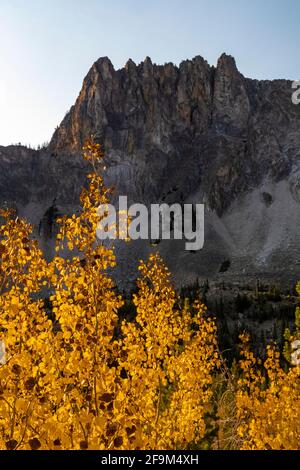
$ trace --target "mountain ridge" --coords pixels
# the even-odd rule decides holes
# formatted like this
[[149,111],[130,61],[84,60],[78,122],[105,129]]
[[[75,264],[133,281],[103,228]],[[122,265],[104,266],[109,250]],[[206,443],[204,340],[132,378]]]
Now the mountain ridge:
[[[218,61],[217,67],[211,66],[200,55],[177,66],[171,63],[156,66],[149,58],[137,65],[130,59],[123,68],[115,70],[108,57],[101,58],[93,64],[85,78],[78,98],[54,134],[48,148],[39,152],[40,158],[26,157],[15,176],[8,176],[10,164],[4,158],[5,151],[0,149],[0,167],[5,178],[0,178],[0,195],[9,195],[5,199],[14,201],[19,211],[31,219],[37,219],[29,208],[32,198],[40,199],[41,213],[46,213],[54,200],[59,212],[78,210],[78,189],[84,181],[85,167],[79,162],[82,145],[91,134],[103,145],[106,155],[107,167],[106,182],[117,187],[117,194],[127,194],[131,202],[158,203],[204,203],[206,207],[206,230],[204,251],[194,254],[184,252],[183,245],[177,241],[162,241],[158,248],[165,257],[179,284],[192,282],[197,277],[235,280],[241,277],[295,281],[300,275],[298,255],[300,243],[297,229],[300,222],[299,203],[300,199],[299,166],[300,142],[300,108],[291,103],[291,82],[286,80],[261,81],[245,78],[238,70],[233,57],[223,54]],[[147,255],[151,248],[149,243],[132,242],[131,247],[124,247],[117,243],[117,252],[121,260],[120,277],[131,283],[135,276],[137,259]],[[8,191],[21,181],[24,195],[31,194],[26,204],[18,192],[14,195]],[[31,178],[29,168],[39,174],[47,169],[41,178]],[[224,261],[229,261],[228,271],[219,273]],[[18,165],[17,149],[12,150],[14,165]],[[52,240],[43,239],[43,244],[51,246]],[[47,194],[40,189],[48,185]]]

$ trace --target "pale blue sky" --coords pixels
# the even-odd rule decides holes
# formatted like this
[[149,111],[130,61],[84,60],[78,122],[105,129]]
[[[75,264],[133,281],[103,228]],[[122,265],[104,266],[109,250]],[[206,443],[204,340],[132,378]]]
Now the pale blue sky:
[[287,78],[300,80],[300,45],[299,41],[300,23],[300,0],[46,0],[0,0],[0,146],[20,142],[35,145],[49,140],[54,130],[77,97],[84,77],[95,59],[108,55],[116,68],[123,66],[129,57],[138,63],[148,55],[157,63],[172,61],[176,63],[199,54],[214,65],[223,51],[235,56],[240,71],[246,76],[262,79]]

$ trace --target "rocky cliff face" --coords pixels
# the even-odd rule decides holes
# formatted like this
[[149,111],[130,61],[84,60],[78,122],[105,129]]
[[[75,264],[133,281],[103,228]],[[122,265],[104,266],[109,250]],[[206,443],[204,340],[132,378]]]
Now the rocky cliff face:
[[51,257],[54,252],[54,241],[56,229],[56,218],[58,214],[69,213],[80,210],[79,201],[80,190],[85,181],[86,165],[82,158],[75,155],[70,159],[69,155],[56,158],[45,149],[40,151],[33,150],[22,146],[14,146],[0,147],[0,201],[1,207],[11,207],[15,209],[20,217],[24,217],[35,226],[34,235],[38,237],[47,256]]
[[[75,206],[85,169],[78,156],[85,139],[92,134],[104,146],[108,167],[107,182],[116,185],[118,193],[127,194],[132,202],[156,203],[161,202],[183,202],[206,203],[206,229],[204,250],[196,253],[186,252],[182,241],[162,241],[158,246],[179,283],[190,283],[197,277],[237,280],[259,277],[271,280],[293,282],[300,276],[299,239],[300,205],[300,106],[293,105],[291,99],[291,82],[282,80],[261,82],[244,78],[237,69],[233,58],[224,54],[219,60],[216,68],[210,66],[200,57],[182,62],[178,68],[174,64],[154,65],[149,58],[137,66],[130,59],[123,69],[115,70],[108,58],[99,59],[92,67],[85,79],[77,101],[56,131],[47,150],[36,155],[25,149],[1,149],[0,164],[3,169],[0,181],[1,198],[16,203],[24,213],[47,225],[47,210],[69,211]],[[120,243],[117,248],[120,264],[119,278],[129,282],[134,278],[137,259],[148,253],[151,248],[149,242],[133,242],[125,247]],[[9,174],[9,184],[3,174]],[[40,235],[48,247],[45,235]]]

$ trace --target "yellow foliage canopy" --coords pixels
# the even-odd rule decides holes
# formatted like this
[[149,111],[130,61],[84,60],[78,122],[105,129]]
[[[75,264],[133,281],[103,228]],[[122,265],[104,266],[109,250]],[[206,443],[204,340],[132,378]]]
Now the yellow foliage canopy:
[[[99,222],[97,207],[108,202],[108,192],[97,169],[103,166],[100,146],[89,141],[85,149],[85,158],[93,164],[94,172],[89,175],[89,189],[81,192],[82,213],[60,219],[55,258],[47,264],[36,243],[30,239],[31,227],[9,210],[0,212],[3,219],[1,246],[0,340],[5,344],[5,359],[0,366],[0,449],[169,449],[184,448],[199,441],[205,434],[204,412],[211,395],[212,372],[218,361],[215,323],[206,315],[204,306],[200,303],[180,309],[167,270],[158,255],[151,256],[148,262],[140,265],[141,274],[138,292],[134,298],[137,314],[134,321],[119,321],[118,312],[123,302],[106,270],[115,265],[114,251],[96,243],[96,229]],[[50,321],[47,309],[39,294],[45,285],[51,293],[51,312],[55,319]],[[67,246],[72,252],[68,259],[60,255]]]

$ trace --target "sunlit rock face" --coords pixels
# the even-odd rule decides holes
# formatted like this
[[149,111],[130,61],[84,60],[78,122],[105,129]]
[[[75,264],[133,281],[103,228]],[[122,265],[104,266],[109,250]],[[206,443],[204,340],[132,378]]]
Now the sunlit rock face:
[[[300,107],[292,104],[292,83],[284,80],[260,81],[245,78],[237,69],[234,59],[224,54],[220,58],[216,67],[211,67],[201,56],[182,62],[178,67],[170,63],[161,66],[153,64],[149,58],[137,66],[131,59],[121,70],[115,70],[108,58],[101,58],[93,65],[85,79],[78,99],[54,134],[48,149],[38,152],[19,147],[0,149],[0,195],[3,202],[14,204],[20,213],[38,225],[37,233],[46,252],[51,256],[55,226],[55,214],[78,210],[78,197],[86,169],[79,155],[85,139],[92,134],[105,148],[107,164],[107,183],[116,186],[116,194],[128,195],[130,202],[159,203],[204,203],[206,207],[204,249],[194,253],[185,251],[185,241],[161,241],[157,247],[165,258],[178,284],[189,284],[197,277],[247,282],[258,277],[266,280],[292,283],[300,276],[299,233],[300,211]],[[126,288],[135,277],[137,261],[152,249],[148,241],[137,241],[126,245],[122,242],[116,243],[119,262],[118,278]]]

